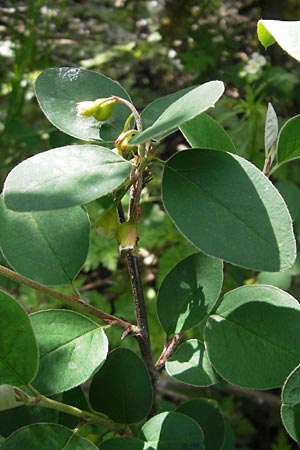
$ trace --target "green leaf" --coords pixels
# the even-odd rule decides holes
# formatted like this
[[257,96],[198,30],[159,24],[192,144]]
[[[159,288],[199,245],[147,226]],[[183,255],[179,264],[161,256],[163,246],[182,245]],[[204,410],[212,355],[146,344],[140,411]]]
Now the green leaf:
[[292,269],[289,270],[284,272],[260,272],[257,277],[256,279],[256,283],[261,284],[266,284],[274,286],[286,291],[290,288],[292,281]]
[[192,339],[185,342],[177,349],[169,360],[168,359],[165,366],[168,374],[179,381],[180,381],[190,385],[205,387],[203,386],[209,386],[217,382],[217,378],[206,353],[203,343],[196,339]]
[[165,110],[181,97],[196,87],[195,87],[190,87],[182,89],[173,93],[159,98],[155,100],[151,103],[142,111],[141,116],[143,127],[145,129],[153,125],[153,124]]
[[94,444],[79,435],[73,431],[60,425],[48,423],[40,423],[23,427],[12,434],[7,438],[1,446],[1,450],[14,450],[18,449],[27,450],[95,450],[98,448]]
[[282,164],[298,158],[300,157],[300,115],[297,115],[286,122],[281,129],[278,137],[277,154],[277,158],[278,164]]
[[288,377],[283,387],[282,394],[281,416],[284,425],[287,431],[292,438],[300,444],[300,366],[297,366]]
[[67,67],[61,68],[51,68],[46,70],[37,78],[35,86],[36,94],[38,100],[41,108],[50,122],[60,130],[73,137],[87,141],[114,141],[118,136],[122,130],[127,117],[129,116],[130,111],[124,104],[117,104],[115,107],[111,117],[105,124],[105,131],[100,129],[102,122],[97,121],[92,116],[88,118],[77,116],[76,108],[77,102],[88,101],[93,101],[99,98],[105,98],[115,95],[131,101],[126,91],[122,88],[120,84],[101,74],[83,69]]
[[90,202],[115,190],[129,175],[131,167],[130,163],[106,148],[94,145],[72,145],[53,149],[36,155],[20,163],[9,173],[4,186],[4,200],[8,208],[19,211],[33,211],[58,209],[81,205]]
[[206,114],[201,114],[180,126],[181,131],[191,147],[198,148],[205,148],[231,152],[236,154],[236,149],[230,137],[226,132],[213,118]]
[[272,104],[269,101],[268,106],[266,119],[265,126],[265,156],[267,157],[271,148],[276,142],[278,134],[278,119],[275,111]]
[[198,248],[209,255],[214,256],[240,266],[257,270],[274,271],[280,271],[291,267],[295,261],[296,251],[291,219],[284,201],[270,181],[252,164],[239,156],[213,150],[203,150],[193,149],[177,153],[166,162],[162,183],[162,193],[165,209],[180,231]]
[[300,190],[298,186],[292,182],[288,180],[283,180],[276,183],[276,187],[282,196],[287,205],[293,221],[297,220],[300,216]]
[[194,399],[196,400],[191,400],[184,403],[179,406],[176,411],[192,418],[197,422],[203,431],[204,437],[205,450],[221,450],[225,436],[225,427],[224,420],[215,402],[204,399]]
[[221,290],[223,279],[222,262],[200,253],[196,253],[184,259],[172,269],[164,280],[160,288],[157,300],[157,313],[160,321],[164,329],[168,335],[181,332],[191,328],[203,320],[211,310],[219,296]]
[[225,433],[223,445],[222,444],[221,450],[234,450],[236,449],[235,442],[235,435],[231,424],[227,418],[224,418],[225,429]]
[[265,48],[277,42],[283,50],[287,52],[291,56],[300,62],[300,21],[291,21],[269,20],[265,20],[263,19],[258,21],[257,30],[258,37],[260,41]]
[[125,348],[118,348],[109,354],[105,363],[95,375],[92,381],[89,394],[90,401],[92,406],[95,410],[105,414],[113,420],[119,423],[135,423],[146,417],[151,407],[153,394],[149,376],[143,361],[134,353],[130,350]]
[[[74,388],[64,392],[61,396],[61,401],[69,405],[74,406],[82,410],[88,411],[90,408],[87,401],[86,397],[83,391],[83,386],[78,386]],[[59,412],[58,423],[72,429],[78,426],[78,423],[82,420],[78,417],[74,416],[67,413]]]
[[37,373],[38,365],[38,348],[29,317],[21,305],[15,299],[0,290],[0,384],[7,384],[15,386],[21,386],[30,383]]
[[236,289],[226,294],[216,312],[208,319],[205,331],[205,343],[209,358],[216,371],[226,380],[231,383],[242,387],[258,389],[270,389],[282,385],[289,372],[300,362],[300,305],[291,295],[272,286],[256,286],[250,285]]
[[90,225],[86,211],[80,207],[51,211],[20,213],[7,209],[3,201],[3,197],[0,197],[0,247],[4,257],[13,268],[17,272],[43,284],[50,285],[68,284],[72,282],[84,263],[88,253],[89,243]]
[[203,433],[196,421],[185,415],[174,412],[164,412],[152,418],[142,427],[141,434],[141,438],[151,445],[156,450],[181,450],[185,449],[204,450]]
[[181,97],[169,106],[157,119],[152,125],[141,133],[135,136],[130,140],[130,144],[137,144],[145,142],[148,140],[154,139],[158,140],[174,132],[179,126],[205,111],[214,105],[224,92],[224,84],[220,81],[210,81],[193,89]]
[[40,350],[40,365],[38,374],[34,381],[34,385],[43,395],[51,395],[68,390],[82,383],[92,376],[96,369],[100,367],[105,361],[108,349],[108,342],[105,334],[102,328],[97,324],[88,318],[78,313],[67,310],[48,310],[38,312],[31,315],[33,327],[38,343]]
[[33,423],[47,422],[56,423],[58,420],[59,412],[48,408],[35,406],[34,408],[26,406],[20,406],[16,408],[0,412],[0,434],[8,438],[8,436],[22,427],[29,425]]
[[153,448],[151,447],[146,443],[145,442],[135,438],[124,437],[126,438],[117,438],[109,439],[103,442],[100,446],[100,450],[153,450]]

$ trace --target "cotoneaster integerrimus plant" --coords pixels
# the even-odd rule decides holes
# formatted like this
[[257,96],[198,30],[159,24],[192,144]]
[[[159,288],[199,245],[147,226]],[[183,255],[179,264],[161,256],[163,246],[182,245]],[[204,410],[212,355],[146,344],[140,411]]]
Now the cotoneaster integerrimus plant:
[[[81,69],[65,67],[45,70],[36,81],[36,94],[41,108],[51,123],[69,135],[86,142],[49,150],[23,161],[10,172],[5,182],[0,205],[0,248],[11,269],[1,266],[0,274],[61,300],[68,309],[51,309],[28,315],[19,302],[2,289],[0,293],[0,409],[18,414],[21,409],[26,421],[17,426],[11,414],[14,433],[3,439],[1,449],[46,450],[50,449],[153,450],[217,450],[234,448],[229,438],[227,422],[216,404],[202,398],[185,402],[172,411],[158,412],[157,382],[163,370],[180,382],[201,387],[213,385],[221,379],[243,388],[270,389],[284,385],[282,396],[282,419],[289,434],[299,443],[299,419],[300,307],[298,301],[284,291],[270,285],[245,285],[220,296],[223,280],[223,261],[257,271],[280,272],[292,267],[296,257],[296,246],[290,214],[282,197],[268,178],[282,163],[300,157],[299,115],[288,121],[279,132],[276,114],[271,104],[268,109],[265,137],[266,160],[262,171],[240,156],[226,132],[206,113],[224,93],[222,81],[213,81],[160,98],[139,114],[125,90],[116,82],[100,74]],[[154,165],[162,167],[162,202],[166,212],[179,230],[195,247],[194,253],[177,264],[164,279],[157,295],[157,315],[165,334],[165,345],[158,360],[154,362],[138,258],[138,249],[141,194],[151,180]],[[109,314],[83,300],[73,283],[88,254],[90,225],[114,235],[122,257],[126,258],[136,319],[135,323]],[[158,142],[179,129],[192,148],[174,154],[165,162],[160,157]],[[278,37],[278,30],[291,24],[281,24],[273,30],[271,21],[260,21],[259,36],[265,46],[276,41],[286,50],[286,27]],[[141,355],[121,346],[110,350],[105,331],[107,327],[120,327],[123,331],[122,339],[137,339]],[[106,196],[108,207],[95,223],[90,223],[85,204]],[[200,325],[204,339],[186,339],[185,332]],[[75,292],[70,296],[52,287],[69,284]],[[86,423],[94,427],[87,440],[79,433]],[[72,391],[76,393],[76,407],[70,401]],[[300,32],[298,23],[293,25],[292,32]],[[128,208],[124,209],[124,199],[129,196]],[[64,413],[76,420],[67,422]]]

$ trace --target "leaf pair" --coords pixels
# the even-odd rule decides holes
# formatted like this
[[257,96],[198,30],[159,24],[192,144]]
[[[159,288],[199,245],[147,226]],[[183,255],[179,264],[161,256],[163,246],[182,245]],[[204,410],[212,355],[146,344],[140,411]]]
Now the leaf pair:
[[51,395],[68,390],[84,382],[102,365],[106,358],[108,349],[108,343],[103,329],[93,321],[75,312],[64,310],[53,310],[43,311],[33,314],[30,318],[20,304],[4,292],[0,292],[1,324],[0,335],[0,384],[6,384],[18,387],[27,385],[31,383],[45,395]]

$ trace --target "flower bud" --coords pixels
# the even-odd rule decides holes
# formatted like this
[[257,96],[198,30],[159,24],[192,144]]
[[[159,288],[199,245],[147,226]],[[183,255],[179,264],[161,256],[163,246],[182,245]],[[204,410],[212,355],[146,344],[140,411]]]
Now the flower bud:
[[78,116],[84,117],[88,117],[93,116],[96,120],[101,121],[105,121],[111,116],[113,111],[114,105],[118,100],[115,98],[110,97],[108,98],[100,98],[93,101],[85,101],[77,103],[76,110]]

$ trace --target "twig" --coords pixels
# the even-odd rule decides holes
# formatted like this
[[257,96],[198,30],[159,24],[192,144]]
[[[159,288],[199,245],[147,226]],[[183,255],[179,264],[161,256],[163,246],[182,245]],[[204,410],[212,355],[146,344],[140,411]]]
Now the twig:
[[178,344],[180,340],[182,335],[181,333],[178,333],[174,335],[174,336],[170,341],[166,342],[166,343],[162,352],[155,365],[155,369],[159,370],[163,369],[165,365],[165,363],[174,351]]
[[44,407],[72,415],[86,421],[86,422],[104,426],[113,431],[118,431],[120,430],[117,424],[116,424],[104,415],[100,413],[83,410],[68,404],[63,403],[47,397],[41,394],[32,386],[28,384],[27,388],[35,395],[35,397],[31,397],[23,395],[23,393],[19,388],[14,388],[16,396],[22,400],[26,406],[40,407]]
[[[130,250],[124,250],[125,254],[132,291],[133,296],[135,313],[138,330],[138,332],[134,334],[138,342],[143,360],[148,370],[150,376],[155,397],[157,378],[158,375],[154,365],[151,349],[147,316],[143,291],[137,257],[132,254]],[[120,223],[125,221],[124,209],[120,203],[118,206],[118,212]],[[156,406],[154,404],[152,413],[155,413]]]
[[85,312],[100,319],[105,323],[112,326],[116,326],[125,330],[127,334],[132,333],[134,334],[138,332],[137,326],[104,312],[98,309],[87,303],[82,299],[76,296],[63,294],[37,282],[15,272],[1,265],[0,266],[0,274],[12,280],[25,285],[49,295],[63,302],[72,308],[80,310]]

